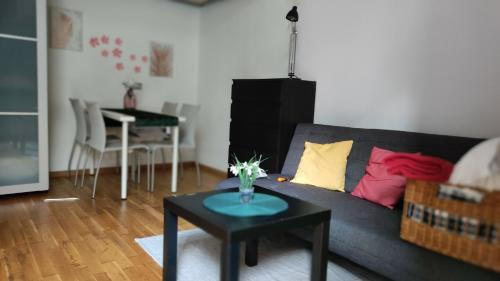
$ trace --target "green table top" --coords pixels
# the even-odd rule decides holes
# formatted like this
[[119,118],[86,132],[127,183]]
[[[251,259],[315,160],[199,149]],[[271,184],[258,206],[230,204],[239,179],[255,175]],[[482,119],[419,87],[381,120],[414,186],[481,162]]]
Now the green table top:
[[[139,110],[127,109],[107,108],[103,110],[111,111],[132,116],[134,116],[136,120],[134,124],[138,127],[157,127],[178,126],[178,117],[157,113]],[[106,126],[110,127],[121,126],[120,122],[106,118],[105,117]]]
[[240,202],[240,196],[239,192],[224,192],[226,193],[221,193],[210,196],[204,199],[203,204],[208,209],[218,213],[230,216],[237,217],[269,216],[279,213],[288,209],[288,203],[284,200],[278,197],[272,195],[261,193],[254,193],[254,198],[250,203],[244,204]]

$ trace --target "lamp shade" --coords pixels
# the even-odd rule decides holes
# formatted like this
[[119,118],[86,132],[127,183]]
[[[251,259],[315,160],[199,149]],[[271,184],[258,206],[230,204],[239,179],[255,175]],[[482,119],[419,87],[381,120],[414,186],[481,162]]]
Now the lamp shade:
[[292,22],[297,22],[299,18],[297,10],[297,6],[293,6],[293,8],[287,13],[286,18],[288,20]]

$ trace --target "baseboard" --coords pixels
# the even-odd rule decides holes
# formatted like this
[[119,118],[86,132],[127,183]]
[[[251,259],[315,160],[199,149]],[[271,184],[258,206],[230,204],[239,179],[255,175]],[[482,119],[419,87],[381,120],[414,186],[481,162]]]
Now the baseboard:
[[227,176],[227,172],[214,168],[213,167],[202,164],[200,164],[200,169],[206,172],[211,173],[219,177],[226,178]]
[[[212,167],[206,165],[200,164],[200,168],[203,172],[210,173],[214,175],[219,177],[226,178],[227,176],[227,172],[222,171]],[[51,171],[49,174],[50,178],[53,179],[67,177],[67,171]],[[116,173],[116,167],[104,167],[100,169],[100,174],[109,174]],[[191,161],[189,162],[185,162],[183,163],[184,167],[194,167],[195,163]],[[160,163],[159,163],[155,165],[155,169],[159,169],[163,167],[164,164]],[[167,163],[167,168],[170,169],[171,167],[171,163]],[[145,171],[146,167],[144,166],[141,168]],[[74,174],[75,170],[72,170],[71,173]]]

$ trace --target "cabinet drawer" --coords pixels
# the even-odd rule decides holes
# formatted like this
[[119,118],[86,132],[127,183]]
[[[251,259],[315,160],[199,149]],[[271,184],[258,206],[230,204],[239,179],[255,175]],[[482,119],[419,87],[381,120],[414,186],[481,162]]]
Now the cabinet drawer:
[[244,146],[255,147],[263,147],[275,149],[278,145],[279,141],[279,128],[273,128],[257,126],[251,126],[243,123],[231,122],[230,129],[230,143]]
[[277,102],[281,101],[282,85],[282,81],[275,79],[251,80],[246,80],[234,80],[232,87],[232,100],[251,101],[266,101]]
[[244,123],[267,124],[278,125],[280,121],[280,111],[281,109],[280,104],[274,103],[266,103],[250,101],[245,102],[239,101],[233,101],[231,107],[231,120]]

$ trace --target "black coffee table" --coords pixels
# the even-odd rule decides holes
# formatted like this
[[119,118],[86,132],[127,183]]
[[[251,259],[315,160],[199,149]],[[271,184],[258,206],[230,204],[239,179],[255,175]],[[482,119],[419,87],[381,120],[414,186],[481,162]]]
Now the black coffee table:
[[232,217],[216,213],[203,206],[203,200],[207,197],[217,193],[226,192],[238,192],[237,188],[213,191],[173,197],[164,197],[164,235],[163,280],[176,280],[177,270],[177,222],[179,216],[183,218],[214,236],[222,240],[221,261],[221,280],[238,280],[240,242],[246,242],[245,253],[245,263],[249,266],[257,266],[257,254],[258,238],[265,235],[284,232],[293,229],[308,226],[314,226],[311,280],[326,280],[327,259],[329,228],[331,213],[330,209],[320,207],[311,203],[260,187],[256,187],[255,192],[270,194],[284,199],[290,205],[287,210],[275,215],[245,218]]

